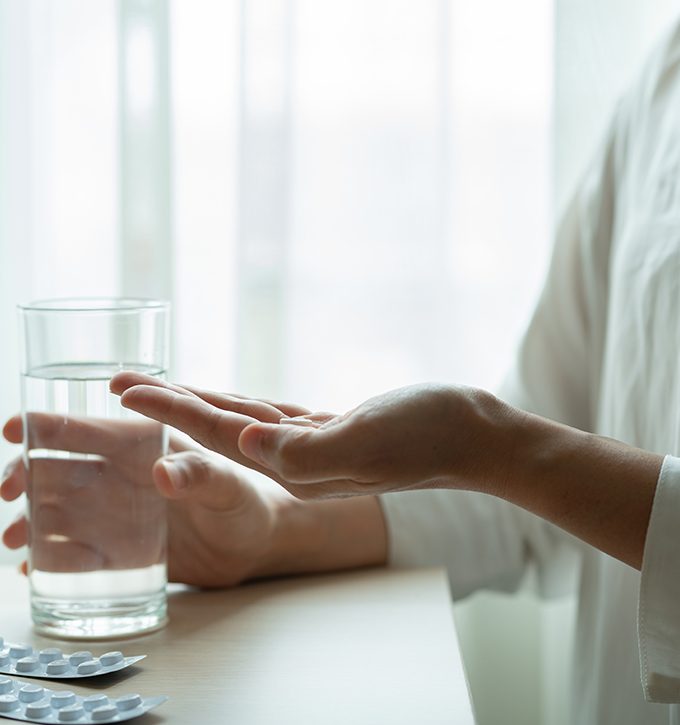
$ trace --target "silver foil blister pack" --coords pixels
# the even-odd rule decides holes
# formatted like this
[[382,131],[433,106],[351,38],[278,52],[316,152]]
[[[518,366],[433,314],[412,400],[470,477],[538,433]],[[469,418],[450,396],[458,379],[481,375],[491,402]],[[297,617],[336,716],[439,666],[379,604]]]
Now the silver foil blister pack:
[[92,723],[115,723],[139,717],[169,699],[164,696],[144,698],[135,693],[114,697],[99,693],[86,696],[80,696],[68,690],[53,690],[36,683],[26,683],[13,678],[0,676],[0,717],[36,723],[77,723],[81,725],[88,725]]
[[27,644],[15,644],[5,643],[4,638],[0,637],[0,674],[30,677],[63,679],[89,677],[119,671],[143,659],[145,655],[126,657],[120,652],[114,651],[97,656],[88,651],[80,651],[68,654],[57,648],[49,648],[38,650]]

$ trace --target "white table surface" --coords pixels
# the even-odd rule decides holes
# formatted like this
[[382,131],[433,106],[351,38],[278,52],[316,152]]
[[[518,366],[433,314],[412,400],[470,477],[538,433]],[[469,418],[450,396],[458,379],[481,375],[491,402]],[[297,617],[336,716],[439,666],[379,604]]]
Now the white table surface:
[[124,672],[90,679],[65,682],[47,681],[47,686],[88,694],[104,690],[114,696],[137,691],[143,696],[167,694],[171,699],[152,713],[135,721],[138,725],[193,723],[245,725],[301,724],[432,724],[471,725],[474,721],[456,636],[445,573],[437,569],[399,571],[382,569],[262,582],[224,591],[173,590],[169,598],[170,623],[165,630],[139,638],[105,643],[63,642],[34,635],[30,622],[27,583],[12,567],[0,566],[0,635],[10,642],[28,642],[38,647],[61,646],[67,653],[86,648],[97,654],[120,648],[126,655],[147,654],[147,659]]

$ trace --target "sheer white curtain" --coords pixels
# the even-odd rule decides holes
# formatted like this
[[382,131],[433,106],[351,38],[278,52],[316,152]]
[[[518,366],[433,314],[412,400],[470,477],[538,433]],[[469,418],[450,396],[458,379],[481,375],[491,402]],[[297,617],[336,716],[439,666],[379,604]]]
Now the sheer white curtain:
[[[170,297],[174,310],[174,377],[214,387],[292,399],[317,407],[343,409],[380,390],[430,378],[495,387],[507,366],[541,280],[549,248],[551,219],[550,144],[553,82],[552,5],[544,0],[343,0],[267,0],[168,2],[161,0],[0,0],[0,317],[5,345],[0,360],[0,416],[7,416],[18,407],[14,305],[21,300],[47,296],[121,294]],[[512,611],[487,600],[460,610],[459,617],[480,722],[539,722],[541,709],[534,683],[540,678],[538,606],[525,601]],[[14,453],[4,443],[0,453],[5,461]]]
[[544,0],[465,2],[294,0],[164,2],[160,0],[58,0],[0,0],[2,165],[2,322],[5,335],[3,414],[16,407],[14,302],[27,298],[69,294],[137,294],[170,296],[175,307],[175,375],[263,395],[283,395],[325,407],[346,407],[378,390],[422,379],[455,380],[493,387],[502,375],[541,278],[547,251],[549,208],[548,160],[551,83],[551,12]]
[[[0,357],[0,415],[3,420],[19,409],[17,330],[15,304],[38,297],[116,294],[119,289],[118,139],[117,56],[114,3],[36,2],[0,1],[0,326],[3,342]],[[22,502],[1,507],[0,518],[3,524],[22,507]],[[17,452],[0,442],[1,466]],[[8,557],[3,549],[0,559]]]

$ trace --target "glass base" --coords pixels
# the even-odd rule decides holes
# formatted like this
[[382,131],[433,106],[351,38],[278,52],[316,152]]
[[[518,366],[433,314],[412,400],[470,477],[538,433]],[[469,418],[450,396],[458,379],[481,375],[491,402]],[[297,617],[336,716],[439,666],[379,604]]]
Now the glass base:
[[141,598],[130,597],[113,600],[100,599],[71,601],[60,599],[50,599],[33,594],[31,602],[32,617],[35,631],[40,634],[60,639],[103,640],[131,637],[161,629],[167,624],[167,607],[165,590],[154,595]]

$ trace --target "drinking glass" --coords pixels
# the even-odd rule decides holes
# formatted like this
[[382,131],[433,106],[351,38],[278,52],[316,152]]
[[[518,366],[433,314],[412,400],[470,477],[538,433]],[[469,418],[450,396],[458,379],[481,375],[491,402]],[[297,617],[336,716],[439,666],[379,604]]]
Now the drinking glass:
[[37,632],[62,638],[109,639],[161,628],[166,622],[166,505],[152,482],[153,463],[167,452],[167,431],[163,426],[121,406],[119,398],[108,391],[112,375],[123,370],[143,372],[163,379],[167,371],[169,305],[162,301],[134,299],[51,299],[19,306],[22,357],[21,374],[24,462],[27,474],[28,564],[32,618]]

